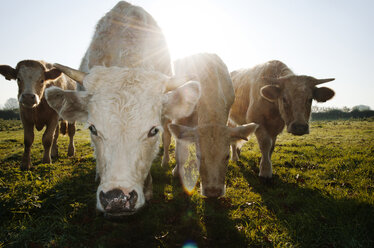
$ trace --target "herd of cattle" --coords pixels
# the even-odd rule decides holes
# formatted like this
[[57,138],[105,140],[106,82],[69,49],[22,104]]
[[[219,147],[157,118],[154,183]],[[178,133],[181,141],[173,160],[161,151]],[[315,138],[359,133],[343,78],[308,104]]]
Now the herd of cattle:
[[34,140],[34,126],[39,131],[46,127],[42,140],[44,148],[43,163],[50,163],[52,158],[58,156],[57,145],[58,134],[67,132],[70,139],[67,156],[74,156],[75,121],[87,123],[89,128],[97,162],[96,171],[97,178],[100,182],[97,192],[97,209],[110,216],[119,216],[134,213],[152,197],[152,181],[150,167],[159,150],[159,135],[161,131],[164,149],[162,166],[168,166],[171,134],[176,138],[176,166],[173,171],[173,176],[181,176],[184,172],[183,166],[186,161],[187,141],[195,144],[197,161],[200,175],[201,193],[207,197],[219,197],[225,194],[225,176],[231,149],[231,159],[237,161],[241,146],[252,132],[256,135],[262,155],[259,173],[259,177],[272,178],[271,156],[274,149],[277,135],[286,127],[288,132],[297,135],[309,134],[309,122],[312,100],[324,102],[334,97],[334,90],[316,86],[335,79],[316,79],[312,77],[296,75],[281,61],[270,61],[253,68],[229,72],[224,62],[215,54],[197,54],[174,62],[174,76],[166,41],[161,30],[152,16],[140,7],[121,1],[98,22],[95,33],[78,70],[58,64],[50,64],[42,61],[26,60],[19,62],[15,68],[7,65],[0,65],[0,73],[8,80],[16,80],[19,88],[18,97],[20,108],[20,115],[24,129],[24,152],[21,164],[22,169],[30,169],[30,149]]

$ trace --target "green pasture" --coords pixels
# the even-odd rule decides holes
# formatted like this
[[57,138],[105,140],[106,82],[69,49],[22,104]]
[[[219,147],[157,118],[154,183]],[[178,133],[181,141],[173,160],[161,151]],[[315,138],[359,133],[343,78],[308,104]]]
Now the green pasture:
[[242,149],[240,160],[236,163],[230,162],[226,179],[227,183],[226,197],[218,199],[204,199],[197,188],[192,195],[186,194],[178,180],[172,177],[171,170],[175,164],[174,155],[174,146],[171,147],[171,160],[168,168],[161,168],[162,148],[151,169],[154,185],[154,198],[136,215],[126,217],[114,222],[106,219],[95,210],[96,199],[95,162],[88,132],[83,126],[78,126],[76,137],[76,157],[70,158],[66,157],[68,137],[59,136],[59,158],[51,164],[41,164],[43,148],[41,144],[41,132],[36,132],[35,142],[32,148],[32,170],[24,172],[19,169],[23,151],[23,131],[20,122],[0,120],[0,247],[281,247],[374,247],[374,121],[329,121],[311,122],[311,134],[299,137],[284,133],[280,135],[272,159],[274,167],[274,179],[270,182],[264,182],[257,177],[260,153],[254,137]]

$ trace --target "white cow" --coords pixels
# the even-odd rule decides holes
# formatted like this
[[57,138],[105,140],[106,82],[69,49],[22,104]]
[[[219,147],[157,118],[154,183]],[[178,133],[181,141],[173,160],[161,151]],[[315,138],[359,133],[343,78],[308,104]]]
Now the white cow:
[[91,138],[94,145],[97,162],[97,172],[100,178],[100,184],[97,190],[97,209],[110,216],[119,216],[136,212],[152,194],[152,179],[150,173],[151,164],[157,153],[159,146],[159,133],[162,129],[162,123],[163,115],[173,120],[191,114],[200,96],[200,83],[193,81],[186,83],[166,75],[170,73],[170,60],[165,40],[160,29],[150,15],[140,7],[134,6],[122,1],[118,4],[99,21],[95,34],[81,65],[82,72],[55,63],[56,67],[78,82],[82,83],[87,91],[66,91],[56,88],[52,88],[46,91],[46,97],[49,104],[62,116],[69,120],[79,120],[87,123],[91,132]]
[[[175,123],[169,125],[171,131],[177,139],[176,146],[176,166],[172,174],[184,177],[184,165],[188,158],[188,145],[185,141],[193,142],[196,146],[197,164],[200,172],[201,194],[207,197],[219,197],[225,194],[225,178],[228,162],[230,155],[230,144],[242,139],[246,140],[249,135],[255,131],[258,125],[253,123],[233,128],[226,126],[230,109],[235,97],[231,78],[228,70],[225,64],[217,54],[210,54],[204,53],[194,55],[178,60],[174,62],[175,72],[178,76],[194,75],[201,84],[201,97],[192,114],[186,118],[176,120]],[[169,144],[164,143],[164,148],[167,153]]]

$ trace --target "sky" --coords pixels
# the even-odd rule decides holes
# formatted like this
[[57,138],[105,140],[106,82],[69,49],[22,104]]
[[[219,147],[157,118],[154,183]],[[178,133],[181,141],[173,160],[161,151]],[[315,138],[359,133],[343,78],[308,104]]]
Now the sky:
[[[230,71],[242,68],[249,68],[267,61],[277,59],[285,63],[295,74],[312,76],[318,78],[336,78],[336,80],[324,85],[335,90],[336,94],[333,99],[325,103],[312,104],[321,107],[352,107],[360,104],[367,105],[374,109],[374,79],[373,75],[374,64],[374,1],[370,0],[134,0],[128,2],[142,7],[155,18],[166,37],[172,60],[193,54],[204,52],[215,53],[221,57]],[[118,0],[3,0],[0,9],[0,64],[6,64],[15,67],[18,62],[25,59],[32,59],[67,65],[77,69],[92,37],[98,20],[116,4]],[[0,107],[10,98],[16,98],[18,89],[16,81],[7,81],[0,75]]]

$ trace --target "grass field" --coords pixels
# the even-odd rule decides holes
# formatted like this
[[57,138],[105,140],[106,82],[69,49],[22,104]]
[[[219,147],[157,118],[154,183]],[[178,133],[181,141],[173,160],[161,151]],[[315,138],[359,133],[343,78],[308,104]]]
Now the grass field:
[[0,121],[0,247],[279,247],[374,247],[374,122],[358,121],[312,122],[310,135],[298,137],[284,133],[280,135],[273,157],[275,177],[271,184],[262,183],[257,176],[260,156],[258,145],[253,138],[243,148],[239,163],[230,162],[227,177],[227,192],[225,197],[217,200],[209,200],[202,198],[197,190],[190,196],[184,192],[179,182],[171,176],[171,169],[175,162],[172,157],[169,169],[160,168],[160,155],[154,162],[152,168],[154,187],[154,198],[138,213],[116,222],[109,221],[95,211],[95,162],[87,130],[81,127],[76,136],[76,157],[66,158],[68,137],[59,137],[60,158],[52,164],[41,164],[42,155],[41,132],[37,133],[32,150],[32,171],[23,172],[19,169],[23,148],[23,132],[19,121]]

